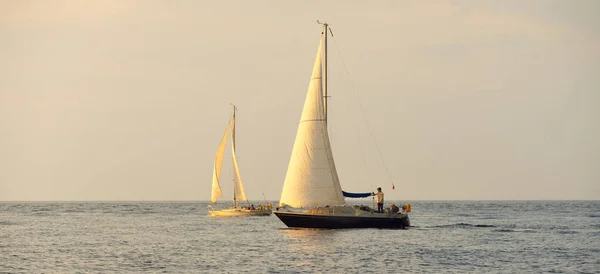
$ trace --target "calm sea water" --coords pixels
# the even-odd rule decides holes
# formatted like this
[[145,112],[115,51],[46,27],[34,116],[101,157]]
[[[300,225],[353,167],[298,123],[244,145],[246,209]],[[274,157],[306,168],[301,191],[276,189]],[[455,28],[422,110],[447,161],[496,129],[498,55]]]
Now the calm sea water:
[[361,229],[339,230],[320,230],[288,229],[273,215],[268,217],[228,218],[208,217],[206,202],[173,203],[122,202],[53,203],[0,203],[0,273],[105,273],[109,272],[204,273],[470,273],[600,273],[600,201],[450,201],[412,201],[411,228],[404,230]]

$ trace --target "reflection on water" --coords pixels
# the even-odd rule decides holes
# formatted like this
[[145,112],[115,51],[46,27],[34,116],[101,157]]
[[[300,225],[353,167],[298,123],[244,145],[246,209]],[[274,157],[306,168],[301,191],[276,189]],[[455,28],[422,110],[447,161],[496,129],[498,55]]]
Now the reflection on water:
[[318,252],[322,253],[331,251],[332,244],[338,241],[340,236],[341,230],[321,229],[308,229],[286,228],[279,230],[287,240],[291,243],[290,248],[297,251],[308,252]]
[[287,243],[287,251],[293,254],[297,254],[297,257],[288,262],[296,268],[311,269],[315,267],[314,265],[315,261],[329,260],[327,254],[331,254],[335,253],[339,244],[342,233],[340,230],[287,228],[278,230],[283,236]]

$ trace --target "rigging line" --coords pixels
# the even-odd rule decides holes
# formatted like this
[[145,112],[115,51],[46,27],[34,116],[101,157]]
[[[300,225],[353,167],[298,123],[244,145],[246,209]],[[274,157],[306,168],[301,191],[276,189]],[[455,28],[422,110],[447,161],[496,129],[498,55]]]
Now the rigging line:
[[393,184],[394,182],[391,176],[388,168],[383,158],[382,153],[379,147],[371,129],[370,125],[366,116],[361,101],[360,103],[360,98],[353,83],[347,68],[345,62],[339,49],[338,45],[334,36],[332,34],[332,39],[337,51],[340,56],[340,59],[345,73],[348,77],[352,90],[356,96],[359,107],[365,121],[368,130],[373,140],[380,157],[380,159],[385,169],[389,179]]
[[[359,131],[358,127],[354,127],[354,130],[355,136],[359,146],[360,154],[362,158],[364,166],[364,167],[368,167],[364,153]],[[346,104],[347,110],[348,108],[349,113],[352,113],[352,110],[350,105],[350,101],[347,101]],[[343,94],[346,95],[346,98],[350,99],[348,94],[346,93]],[[331,81],[332,80],[328,81],[331,82]]]
[[[359,131],[357,127],[355,127],[355,135],[359,145],[362,159],[363,161],[364,166],[367,167],[366,159],[364,153],[364,152],[362,149],[362,143],[360,139]],[[335,39],[331,28],[329,26],[329,31],[335,43]],[[346,105],[349,111],[352,112],[350,105],[350,104],[349,100]],[[339,50],[336,43],[336,48],[338,51],[339,56],[340,54],[340,59],[342,59]],[[331,77],[328,82],[329,83],[331,83]],[[331,68],[329,68],[329,71],[331,71]]]
[[[355,136],[358,143],[360,152],[363,162],[364,166],[366,167],[368,166],[366,160],[363,149],[361,148],[363,148],[358,127],[354,127],[355,131]],[[351,108],[349,100],[346,104],[346,106],[348,109],[349,113],[352,113],[352,109]]]

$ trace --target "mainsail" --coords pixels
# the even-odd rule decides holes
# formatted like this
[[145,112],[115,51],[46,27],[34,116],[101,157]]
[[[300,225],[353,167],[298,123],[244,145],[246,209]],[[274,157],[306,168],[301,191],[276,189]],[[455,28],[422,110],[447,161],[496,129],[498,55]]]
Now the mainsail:
[[214,166],[211,197],[211,203],[215,203],[219,197],[223,196],[220,185],[220,176],[226,145],[227,138],[229,131],[231,122],[227,127],[217,151],[214,161]]
[[234,107],[234,111],[231,123],[231,129],[232,147],[231,151],[232,151],[233,166],[234,188],[234,199],[237,203],[237,201],[247,201],[246,195],[244,189],[237,162],[235,151],[235,105]]
[[336,169],[330,144],[324,110],[324,105],[322,85],[322,67],[323,59],[322,52],[323,42],[321,38],[309,86],[295,140],[280,200],[280,205],[286,205],[297,208],[331,205],[341,205],[345,203]]

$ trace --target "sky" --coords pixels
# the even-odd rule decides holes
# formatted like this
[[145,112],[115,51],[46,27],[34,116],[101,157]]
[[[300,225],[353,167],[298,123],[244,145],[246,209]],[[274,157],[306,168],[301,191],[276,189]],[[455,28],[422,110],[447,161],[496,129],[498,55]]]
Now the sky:
[[[381,186],[388,200],[551,200],[600,199],[600,2],[594,0],[466,1],[244,1],[131,1],[127,0],[69,1],[5,1],[0,1],[0,201],[52,201],[121,200],[186,201],[209,200],[214,156],[231,114],[231,102],[237,105],[236,152],[247,195],[250,200],[279,200],[322,29],[315,20],[328,21],[335,37],[329,39],[329,127],[334,157],[343,190],[366,193]],[[231,159],[225,159],[222,184],[225,200],[232,199]]]

